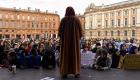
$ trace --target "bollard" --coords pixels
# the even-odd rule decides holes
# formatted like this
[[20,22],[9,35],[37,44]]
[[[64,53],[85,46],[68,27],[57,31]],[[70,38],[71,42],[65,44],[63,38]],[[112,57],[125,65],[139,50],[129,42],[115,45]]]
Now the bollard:
[[16,72],[16,65],[12,65],[12,71],[14,75]]

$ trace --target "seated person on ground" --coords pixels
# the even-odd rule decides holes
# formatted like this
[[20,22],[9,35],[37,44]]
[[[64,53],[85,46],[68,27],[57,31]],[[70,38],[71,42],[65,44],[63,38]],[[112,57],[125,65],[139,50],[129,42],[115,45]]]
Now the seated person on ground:
[[100,51],[99,51],[101,55],[97,57],[95,64],[95,69],[100,70],[105,70],[110,69],[111,65],[111,58],[107,56],[108,54],[106,50],[104,49],[100,49]]

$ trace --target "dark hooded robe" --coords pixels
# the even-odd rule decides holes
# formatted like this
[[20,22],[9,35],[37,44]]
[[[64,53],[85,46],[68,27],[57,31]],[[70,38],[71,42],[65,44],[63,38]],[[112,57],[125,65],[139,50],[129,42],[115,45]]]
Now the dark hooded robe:
[[63,77],[63,75],[72,74],[80,74],[80,67],[81,69],[80,64],[81,66],[80,60],[81,62],[80,57],[81,57],[80,54],[80,39],[82,36],[82,30],[80,21],[75,15],[74,9],[72,7],[68,7],[66,10],[66,12],[65,16],[61,21],[59,29],[59,33],[58,34],[60,38],[60,73]]

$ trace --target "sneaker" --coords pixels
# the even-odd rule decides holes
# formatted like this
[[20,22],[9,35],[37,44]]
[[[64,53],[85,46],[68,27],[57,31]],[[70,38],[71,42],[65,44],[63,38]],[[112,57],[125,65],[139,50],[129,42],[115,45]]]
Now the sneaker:
[[76,74],[75,77],[76,78],[80,78],[80,74]]

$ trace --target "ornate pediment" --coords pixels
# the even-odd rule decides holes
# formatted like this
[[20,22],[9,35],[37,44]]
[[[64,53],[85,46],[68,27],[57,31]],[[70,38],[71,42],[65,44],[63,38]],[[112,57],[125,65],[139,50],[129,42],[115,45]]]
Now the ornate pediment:
[[86,8],[86,12],[93,11],[93,12],[97,11],[101,9],[101,6],[97,6],[93,3],[92,3]]

